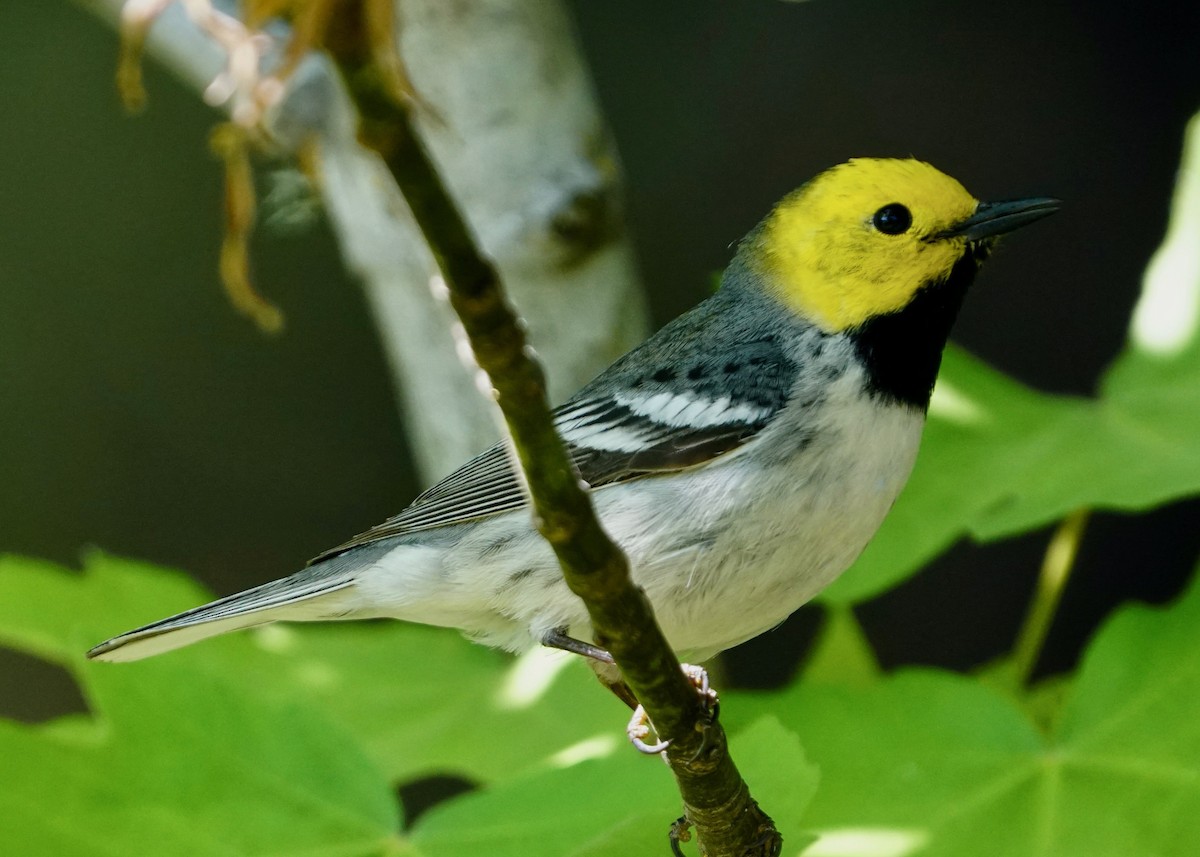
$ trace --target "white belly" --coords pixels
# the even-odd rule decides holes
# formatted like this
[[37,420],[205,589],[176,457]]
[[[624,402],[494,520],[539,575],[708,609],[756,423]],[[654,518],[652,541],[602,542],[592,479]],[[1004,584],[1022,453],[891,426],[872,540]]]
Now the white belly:
[[862,403],[841,408],[834,427],[785,466],[762,467],[751,461],[729,461],[733,483],[717,470],[695,474],[683,489],[696,499],[685,519],[720,521],[717,539],[672,553],[655,554],[652,547],[635,567],[635,577],[646,590],[672,646],[687,658],[701,660],[772,628],[821,591],[852,564],[879,527],[911,472],[924,420],[909,409],[869,407]]
[[[775,626],[829,584],[852,563],[876,531],[911,472],[924,420],[921,414],[900,406],[880,406],[857,395],[858,378],[847,377],[833,386],[814,425],[809,414],[803,427],[781,418],[752,443],[705,468],[606,487],[593,495],[604,526],[629,555],[635,580],[646,590],[666,635],[680,656],[699,661]],[[458,627],[479,641],[515,650],[530,646],[547,630],[565,627],[576,637],[591,639],[584,605],[567,588],[550,550],[530,526],[527,511],[517,511],[447,533],[443,544],[402,545],[359,577],[360,615],[385,615],[412,621]],[[813,439],[797,451],[796,436],[810,432]]]

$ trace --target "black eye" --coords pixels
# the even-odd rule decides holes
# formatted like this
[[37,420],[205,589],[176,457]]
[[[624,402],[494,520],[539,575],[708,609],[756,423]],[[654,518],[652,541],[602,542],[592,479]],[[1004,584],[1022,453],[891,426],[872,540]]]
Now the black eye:
[[874,214],[873,223],[877,230],[888,235],[898,235],[908,230],[912,224],[912,216],[907,207],[898,203],[891,203],[881,208]]

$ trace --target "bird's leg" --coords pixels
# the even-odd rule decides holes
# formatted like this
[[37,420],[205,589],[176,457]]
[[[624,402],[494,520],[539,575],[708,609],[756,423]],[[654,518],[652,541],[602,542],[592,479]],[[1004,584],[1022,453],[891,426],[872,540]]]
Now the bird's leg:
[[545,633],[541,638],[542,645],[580,655],[595,661],[610,665],[615,663],[611,654],[606,650],[587,642],[579,640],[568,635],[565,628],[556,628]]
[[632,710],[639,706],[638,700],[632,690],[621,677],[620,673],[615,664],[609,664],[589,659],[588,664],[600,682]]
[[[611,653],[595,645],[569,636],[564,628],[557,628],[544,633],[540,640],[543,645],[583,656],[601,683],[612,692],[634,712],[627,726],[627,734],[632,745],[641,752],[651,755],[658,754],[667,748],[669,741],[662,740],[650,745],[645,740],[653,729],[649,718],[633,692],[621,677]],[[703,667],[682,663],[681,668],[700,696],[709,722],[715,724],[719,711],[719,698],[710,685],[707,672]]]
[[638,701],[632,691],[622,679],[611,654],[605,649],[569,636],[562,627],[545,633],[541,639],[543,645],[583,656],[601,683],[607,688],[631,709],[638,708]]

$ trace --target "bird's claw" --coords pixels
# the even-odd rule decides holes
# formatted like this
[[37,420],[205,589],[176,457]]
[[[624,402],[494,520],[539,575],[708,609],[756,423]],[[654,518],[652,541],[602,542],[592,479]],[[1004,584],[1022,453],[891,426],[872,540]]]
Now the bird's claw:
[[[643,706],[639,704],[635,709],[627,726],[627,734],[631,743],[639,752],[649,755],[656,755],[666,750],[670,745],[670,740],[660,740],[650,744],[646,740],[654,729]],[[706,714],[710,723],[715,722],[719,711],[719,700],[716,691],[710,687],[707,671],[703,667],[682,663],[681,668],[689,681],[696,689]]]
[[627,734],[631,743],[639,752],[649,755],[656,755],[666,750],[670,744],[670,740],[660,740],[653,744],[648,744],[645,740],[651,733],[652,727],[648,716],[643,706],[639,704],[634,711],[627,726]]
[[695,688],[700,698],[704,714],[704,720],[697,724],[702,736],[700,745],[690,758],[689,763],[694,763],[712,748],[712,728],[718,719],[720,707],[718,694],[710,685],[707,672],[703,667],[683,663],[682,668],[685,675]]
[[715,721],[719,710],[719,700],[717,692],[710,685],[708,673],[703,667],[690,664],[682,664],[681,668],[685,675],[696,689],[705,710],[711,720]]

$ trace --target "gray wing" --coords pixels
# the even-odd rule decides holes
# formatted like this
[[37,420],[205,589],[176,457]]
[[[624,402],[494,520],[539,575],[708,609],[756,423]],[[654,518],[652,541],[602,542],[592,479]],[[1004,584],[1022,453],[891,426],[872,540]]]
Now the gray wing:
[[[592,489],[696,466],[736,449],[764,428],[786,404],[794,373],[775,336],[742,330],[744,337],[723,348],[708,338],[704,349],[688,345],[706,340],[687,327],[707,326],[712,313],[686,314],[638,349],[643,354],[635,361],[628,355],[555,411],[555,423],[582,478]],[[421,495],[403,512],[312,560],[319,561],[378,540],[470,521],[518,509],[528,504],[526,490],[505,445],[497,444],[468,462]],[[719,339],[728,341],[740,331],[727,326]],[[676,327],[675,336],[663,336]]]

